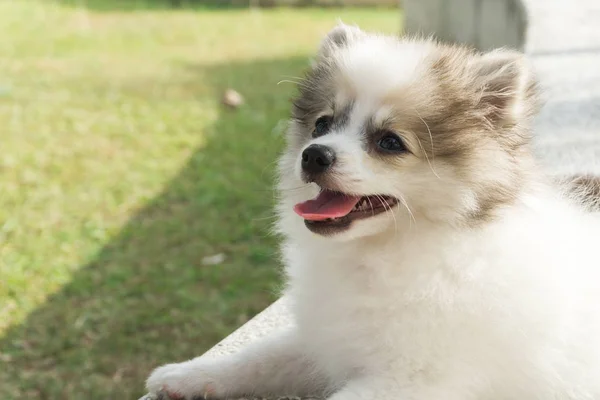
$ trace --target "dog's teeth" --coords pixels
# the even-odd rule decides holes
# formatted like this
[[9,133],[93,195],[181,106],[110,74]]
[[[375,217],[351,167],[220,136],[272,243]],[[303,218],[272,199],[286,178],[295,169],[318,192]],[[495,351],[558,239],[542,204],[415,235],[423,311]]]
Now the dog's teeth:
[[364,204],[364,200],[361,200],[355,205],[354,210],[355,210],[359,211],[363,209]]

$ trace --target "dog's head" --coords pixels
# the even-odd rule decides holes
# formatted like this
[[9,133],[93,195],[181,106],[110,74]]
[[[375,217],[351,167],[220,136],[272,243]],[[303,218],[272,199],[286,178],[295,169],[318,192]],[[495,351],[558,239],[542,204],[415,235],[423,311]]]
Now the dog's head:
[[535,110],[535,82],[521,54],[506,49],[480,54],[465,48],[442,45],[430,40],[403,39],[369,34],[354,27],[339,25],[324,39],[314,64],[299,86],[299,94],[294,102],[286,149],[280,163],[280,211],[284,220],[292,218],[305,224],[310,231],[323,235],[352,238],[384,231],[408,216],[418,223],[419,219],[453,223],[471,223],[489,218],[498,207],[514,202],[526,178],[529,155],[529,120]]

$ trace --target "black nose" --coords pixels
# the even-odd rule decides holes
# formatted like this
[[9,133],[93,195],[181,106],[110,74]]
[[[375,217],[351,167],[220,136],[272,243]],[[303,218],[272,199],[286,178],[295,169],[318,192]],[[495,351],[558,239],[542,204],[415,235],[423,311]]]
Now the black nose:
[[335,152],[329,147],[322,145],[313,144],[305,149],[302,154],[302,169],[309,174],[316,174],[324,172],[335,162]]

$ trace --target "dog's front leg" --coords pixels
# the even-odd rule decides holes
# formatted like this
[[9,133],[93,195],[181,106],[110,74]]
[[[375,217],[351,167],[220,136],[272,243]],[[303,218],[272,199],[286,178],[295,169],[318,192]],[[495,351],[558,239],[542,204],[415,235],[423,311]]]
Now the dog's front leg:
[[321,391],[326,383],[324,376],[317,371],[313,363],[307,357],[293,330],[291,330],[262,339],[233,355],[215,359],[204,357],[200,357],[181,363],[165,365],[156,369],[147,380],[147,388],[151,394],[159,394],[173,399],[216,398],[214,399],[231,398],[250,395],[291,395],[298,396],[312,394]]

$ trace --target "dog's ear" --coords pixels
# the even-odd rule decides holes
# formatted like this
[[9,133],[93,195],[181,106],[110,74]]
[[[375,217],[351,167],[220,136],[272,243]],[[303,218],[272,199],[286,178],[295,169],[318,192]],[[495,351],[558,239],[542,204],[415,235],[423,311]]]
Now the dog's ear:
[[481,96],[479,104],[485,111],[486,116],[490,122],[496,126],[501,126],[519,123],[524,118],[530,117],[537,110],[537,83],[530,66],[521,53],[509,50],[499,49],[480,55],[475,56],[470,65],[471,71],[474,75],[475,85]]
[[329,58],[337,49],[347,46],[351,43],[364,35],[364,32],[357,27],[348,25],[338,21],[338,25],[331,30],[322,41],[320,47],[318,54],[319,59]]

